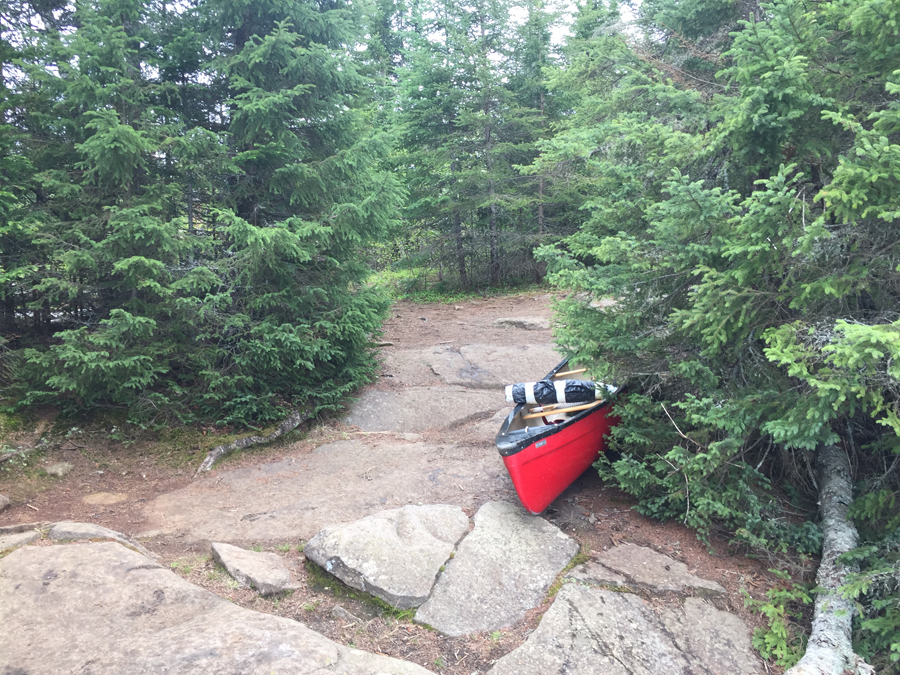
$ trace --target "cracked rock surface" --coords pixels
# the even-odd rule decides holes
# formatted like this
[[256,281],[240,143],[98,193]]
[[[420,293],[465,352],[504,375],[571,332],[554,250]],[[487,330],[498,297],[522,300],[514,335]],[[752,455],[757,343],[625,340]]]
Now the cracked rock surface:
[[346,420],[348,424],[358,426],[363,432],[420,432],[437,427],[454,427],[479,416],[490,416],[502,405],[502,401],[494,392],[458,387],[413,387],[394,392],[371,390],[364,393],[352,407]]
[[553,604],[525,644],[500,659],[490,671],[490,675],[695,675],[752,675],[762,672],[762,666],[753,653],[748,629],[739,619],[696,598],[689,598],[681,609],[657,608],[635,594],[610,591],[569,582],[559,591]]
[[14,628],[15,639],[5,640],[0,652],[0,673],[85,673],[125,675],[172,673],[199,675],[299,675],[329,673],[348,675],[426,675],[429,671],[415,664],[342,646],[289,619],[243,609],[184,580],[147,557],[114,541],[78,544],[19,548],[0,561],[0,625]]
[[48,538],[55,541],[73,541],[89,539],[112,539],[132,548],[148,557],[153,558],[153,554],[141,545],[120,533],[96,524],[68,521],[63,521],[54,524],[49,531]]
[[548,344],[515,345],[475,343],[461,346],[458,350],[450,347],[437,347],[426,351],[422,359],[436,375],[447,385],[459,385],[479,389],[494,389],[501,390],[507,385],[529,377],[536,379],[542,377],[560,362],[561,358],[558,352]]
[[578,544],[555,526],[540,517],[530,515],[520,506],[502,502],[489,502],[480,508],[474,517],[475,527],[461,542],[453,559],[448,563],[429,600],[419,608],[414,620],[430,625],[446,635],[457,636],[503,628],[523,619],[526,612],[541,603],[554,579],[578,551]]
[[424,505],[388,510],[346,525],[325,528],[308,542],[304,550],[306,557],[351,586],[376,596],[401,610],[417,607],[426,600],[442,567],[450,557],[461,537],[469,530],[469,519],[460,507],[448,505]]
[[23,546],[40,538],[41,534],[36,531],[27,531],[23,532],[0,535],[0,551]]
[[623,543],[608,550],[599,555],[598,559],[573,568],[566,578],[594,585],[624,586],[645,589],[652,592],[691,592],[695,594],[709,596],[722,594],[726,590],[719,584],[699,577],[690,573],[685,564],[648,548],[628,543]]
[[501,326],[505,326],[527,330],[549,330],[552,326],[549,320],[539,317],[506,317],[504,318],[499,318],[494,321],[494,325]]
[[413,433],[400,436],[361,438],[325,444],[302,458],[292,457],[251,467],[222,471],[218,475],[201,478],[186,487],[159,497],[145,508],[149,519],[144,526],[154,534],[182,532],[189,541],[205,540],[232,542],[278,540],[297,538],[308,540],[324,527],[338,523],[347,523],[379,512],[413,503],[453,503],[464,508],[476,506],[479,500],[511,489],[511,482],[496,450],[421,442]]

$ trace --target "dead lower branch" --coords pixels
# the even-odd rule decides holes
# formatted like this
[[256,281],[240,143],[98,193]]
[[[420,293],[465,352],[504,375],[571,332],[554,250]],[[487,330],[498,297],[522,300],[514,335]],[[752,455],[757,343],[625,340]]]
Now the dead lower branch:
[[302,423],[312,418],[315,414],[309,410],[297,410],[282,422],[274,432],[266,436],[248,436],[229,443],[218,446],[211,450],[197,470],[197,474],[210,470],[214,463],[223,456],[231,452],[252,446],[273,441],[284,434],[294,429]]

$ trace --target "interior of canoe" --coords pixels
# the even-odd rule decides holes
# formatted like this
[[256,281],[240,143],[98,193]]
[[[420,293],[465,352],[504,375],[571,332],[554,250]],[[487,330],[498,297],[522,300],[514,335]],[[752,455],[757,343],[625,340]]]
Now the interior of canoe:
[[[522,430],[526,428],[532,429],[550,424],[558,424],[596,405],[601,405],[602,401],[598,400],[593,404],[576,403],[549,405],[544,406],[528,404],[523,405],[508,426],[508,431]],[[586,369],[576,364],[565,364],[552,371],[549,379],[593,381],[593,379]]]

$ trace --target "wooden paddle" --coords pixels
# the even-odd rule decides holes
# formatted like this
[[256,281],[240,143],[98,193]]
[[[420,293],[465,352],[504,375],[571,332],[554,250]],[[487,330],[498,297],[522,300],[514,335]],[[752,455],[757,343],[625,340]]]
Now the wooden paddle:
[[530,412],[547,412],[552,411],[557,412],[559,411],[552,410],[561,406],[574,405],[570,403],[553,403],[551,404],[546,404],[538,406],[532,408]]
[[562,372],[557,373],[552,377],[556,378],[583,373],[588,369],[585,368],[580,369]]
[[[603,402],[602,400],[598,400],[592,403],[549,411],[534,413],[522,416],[522,420],[527,420],[545,416],[548,414],[553,414],[561,412],[572,412],[584,410],[595,406]],[[558,406],[559,404],[551,404]]]

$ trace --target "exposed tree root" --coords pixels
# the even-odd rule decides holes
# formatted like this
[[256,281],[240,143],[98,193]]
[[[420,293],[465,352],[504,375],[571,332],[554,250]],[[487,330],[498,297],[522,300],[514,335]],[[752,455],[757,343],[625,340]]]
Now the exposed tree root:
[[853,651],[851,640],[852,619],[855,609],[854,603],[841,597],[838,590],[846,581],[847,575],[858,570],[854,567],[837,564],[836,560],[840,555],[855,548],[858,540],[856,528],[848,518],[848,508],[852,498],[849,462],[845,452],[837,446],[828,446],[819,449],[816,460],[819,483],[819,500],[824,538],[822,559],[817,574],[817,592],[811,633],[806,651],[799,663],[787,671],[784,675],[871,675],[875,671]]
[[239,439],[230,443],[218,446],[211,450],[197,470],[198,474],[209,470],[218,459],[235,450],[244,449],[251,446],[263,443],[271,442],[314,416],[313,412],[297,410],[280,424],[274,432],[266,436],[250,436]]

